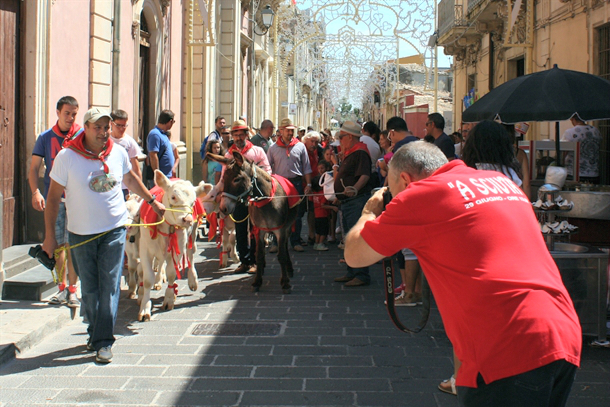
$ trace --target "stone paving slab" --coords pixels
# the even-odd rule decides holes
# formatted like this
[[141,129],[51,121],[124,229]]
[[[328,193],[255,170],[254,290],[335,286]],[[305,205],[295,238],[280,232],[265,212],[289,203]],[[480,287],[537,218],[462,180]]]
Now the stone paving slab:
[[[225,270],[217,270],[218,251],[211,244],[203,243],[195,261],[199,277],[199,289],[192,293],[181,279],[176,307],[173,311],[160,311],[164,291],[154,292],[152,321],[145,323],[136,322],[138,307],[136,301],[121,298],[113,362],[109,365],[96,364],[92,353],[85,351],[86,331],[80,319],[59,324],[53,334],[47,333],[14,359],[0,366],[0,406],[79,405],[102,407],[113,406],[378,406],[456,407],[457,398],[438,392],[436,385],[452,373],[451,345],[445,334],[439,312],[433,307],[428,325],[420,334],[404,334],[392,325],[384,305],[382,271],[379,265],[371,267],[372,281],[370,286],[348,289],[332,280],[345,273],[344,266],[337,263],[342,253],[334,246],[327,252],[314,254],[309,246],[304,253],[289,252],[296,265],[292,294],[283,294],[279,285],[280,270],[275,256],[267,255],[268,266],[260,292],[252,293],[250,276],[230,274],[236,264]],[[582,367],[578,372],[568,406],[610,406],[610,357],[607,349],[595,349],[585,346]],[[193,335],[193,328],[204,323],[278,324],[281,328],[272,336],[257,336],[255,331],[230,332],[226,335]],[[40,308],[23,310],[21,318],[49,318],[46,310],[55,315],[67,310]],[[415,325],[421,314],[420,307],[397,309],[403,322]]]

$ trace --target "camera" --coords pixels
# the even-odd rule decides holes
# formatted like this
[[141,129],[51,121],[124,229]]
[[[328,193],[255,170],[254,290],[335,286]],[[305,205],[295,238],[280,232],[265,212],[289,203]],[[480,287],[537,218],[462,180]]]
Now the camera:
[[36,245],[38,246],[31,247],[28,254],[32,257],[36,259],[43,265],[51,271],[55,266],[56,262],[54,258],[50,258],[42,249],[42,245]]
[[[392,199],[393,198],[389,188],[388,188],[384,191],[383,196],[383,209],[384,211],[387,205],[388,204],[389,204]],[[385,187],[377,187],[379,188],[374,188],[371,193],[371,195],[376,194],[374,193]]]

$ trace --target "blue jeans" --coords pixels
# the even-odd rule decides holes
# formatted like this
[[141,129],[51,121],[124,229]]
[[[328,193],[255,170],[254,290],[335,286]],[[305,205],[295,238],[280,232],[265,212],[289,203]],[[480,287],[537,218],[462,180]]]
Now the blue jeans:
[[[87,329],[89,336],[89,341],[96,351],[103,347],[112,346],[115,340],[113,333],[117,315],[120,292],[120,284],[123,267],[123,260],[126,231],[125,227],[119,227],[90,242],[71,250],[75,269],[81,281],[82,303],[89,325]],[[70,246],[83,242],[98,235],[78,235],[70,232],[68,237]]]
[[[307,198],[305,196],[298,206],[298,211],[297,218],[295,222],[295,231],[291,233],[290,238],[290,243],[292,247],[302,244],[301,243],[302,219],[306,211],[306,202]],[[304,190],[303,186],[302,179],[298,178],[299,179],[291,179],[291,181],[297,190],[300,195],[304,195]]]
[[485,384],[481,375],[477,377],[477,388],[457,387],[459,405],[469,407],[489,406],[500,407],[560,407],[565,406],[573,383],[577,367],[564,360],[559,360],[533,370]]
[[[346,235],[352,227],[356,224],[360,217],[363,209],[370,196],[365,194],[341,203],[341,208],[343,219],[344,230]],[[347,268],[347,272],[346,276],[352,278],[357,278],[367,284],[370,283],[369,267],[357,268],[353,268],[348,265]]]

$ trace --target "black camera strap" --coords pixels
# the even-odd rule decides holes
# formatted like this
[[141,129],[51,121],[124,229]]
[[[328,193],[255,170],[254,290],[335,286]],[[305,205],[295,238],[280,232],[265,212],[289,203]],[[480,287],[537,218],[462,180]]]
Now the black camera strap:
[[401,322],[396,313],[394,291],[394,277],[395,261],[393,257],[387,257],[383,259],[382,263],[385,275],[386,290],[385,291],[387,308],[391,319],[398,329],[406,333],[419,333],[426,325],[428,321],[430,313],[430,307],[431,293],[423,272],[422,273],[422,300],[423,304],[422,309],[422,315],[418,326],[414,329],[406,328]]

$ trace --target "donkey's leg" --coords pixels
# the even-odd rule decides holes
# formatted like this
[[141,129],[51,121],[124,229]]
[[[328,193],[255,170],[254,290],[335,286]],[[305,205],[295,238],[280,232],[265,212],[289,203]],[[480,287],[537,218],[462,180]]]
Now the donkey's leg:
[[279,247],[278,258],[281,268],[281,276],[280,283],[284,294],[288,294],[291,293],[291,286],[289,282],[292,275],[292,265],[289,254],[288,249],[288,243],[290,231],[290,227],[285,227],[281,229],[278,238],[278,243]]
[[262,276],[264,273],[264,269],[266,265],[265,252],[265,248],[264,243],[261,237],[264,233],[263,231],[259,231],[259,233],[255,236],[256,252],[256,259],[257,269],[253,284],[252,285],[252,292],[258,292],[262,283]]

